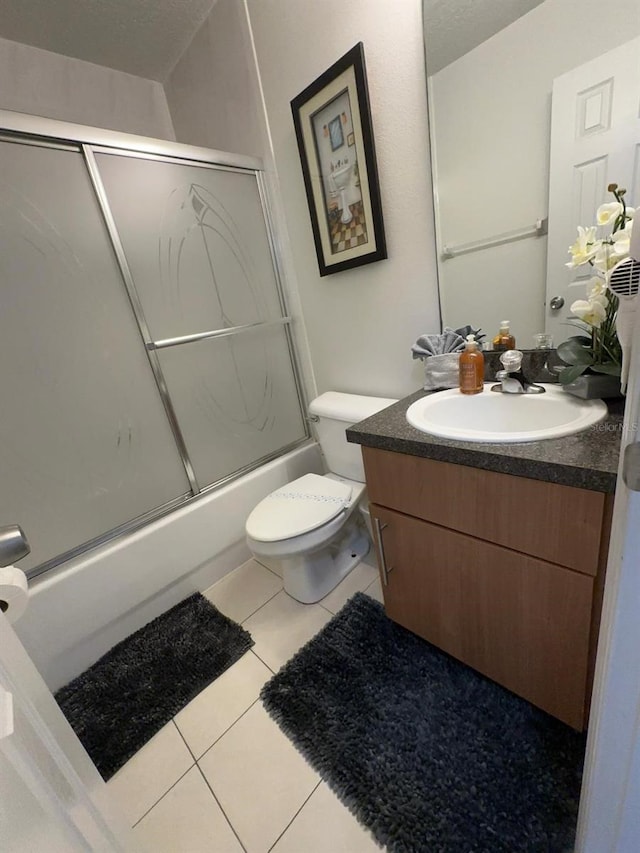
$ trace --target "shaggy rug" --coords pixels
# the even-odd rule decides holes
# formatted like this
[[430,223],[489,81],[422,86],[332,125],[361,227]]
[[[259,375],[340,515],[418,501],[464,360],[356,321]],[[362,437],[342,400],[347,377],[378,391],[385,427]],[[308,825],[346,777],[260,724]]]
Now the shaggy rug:
[[382,606],[360,592],[265,685],[260,696],[268,712],[361,823],[370,829],[377,841],[395,853],[423,852],[434,853],[558,853],[573,850],[585,740],[583,736],[387,619]]
[[180,710],[203,689],[242,656],[254,644],[250,634],[239,625],[221,613],[202,594],[196,593],[178,604],[115,646],[92,666],[56,693],[56,700],[104,779],[108,779]]

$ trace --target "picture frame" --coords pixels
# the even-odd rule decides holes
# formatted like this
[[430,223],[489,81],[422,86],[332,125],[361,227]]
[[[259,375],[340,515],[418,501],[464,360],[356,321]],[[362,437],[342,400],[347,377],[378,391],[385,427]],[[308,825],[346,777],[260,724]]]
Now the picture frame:
[[386,243],[367,83],[363,43],[359,42],[291,101],[292,112],[320,274],[324,276],[387,258]]

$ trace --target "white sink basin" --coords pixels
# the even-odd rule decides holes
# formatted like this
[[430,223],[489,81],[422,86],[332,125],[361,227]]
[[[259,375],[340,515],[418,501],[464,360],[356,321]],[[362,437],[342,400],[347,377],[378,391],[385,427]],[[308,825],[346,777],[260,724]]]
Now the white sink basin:
[[438,392],[418,400],[407,409],[406,418],[409,424],[421,431],[440,437],[471,442],[498,443],[528,442],[571,435],[587,428],[604,419],[608,407],[600,400],[584,400],[574,397],[555,385],[545,385],[546,394],[506,394],[489,391],[493,383],[485,383],[483,394],[464,395],[457,389]]

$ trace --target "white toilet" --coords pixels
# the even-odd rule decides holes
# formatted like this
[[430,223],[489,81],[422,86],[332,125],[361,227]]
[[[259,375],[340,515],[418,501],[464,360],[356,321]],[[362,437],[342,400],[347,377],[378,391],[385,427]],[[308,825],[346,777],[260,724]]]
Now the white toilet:
[[261,561],[282,575],[285,591],[301,603],[313,603],[322,599],[356,566],[369,550],[371,540],[364,521],[367,505],[360,445],[347,443],[345,432],[347,427],[395,403],[393,399],[327,392],[312,401],[308,409],[330,473],[324,475],[308,474],[272,492],[255,507],[246,521],[246,533],[249,550]]

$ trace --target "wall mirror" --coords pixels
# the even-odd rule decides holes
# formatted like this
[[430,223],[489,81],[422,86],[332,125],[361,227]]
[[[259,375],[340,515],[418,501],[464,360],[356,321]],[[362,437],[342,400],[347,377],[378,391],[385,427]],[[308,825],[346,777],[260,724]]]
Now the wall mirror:
[[468,323],[481,327],[489,340],[496,334],[501,319],[509,319],[519,348],[532,348],[534,333],[552,332],[555,345],[576,331],[568,324],[570,303],[584,297],[589,268],[566,269],[568,246],[575,241],[577,225],[595,225],[595,210],[607,199],[607,184],[614,181],[627,188],[630,205],[640,203],[640,11],[636,0],[612,0],[604,6],[599,0],[423,0],[423,12],[442,324],[456,328]]

